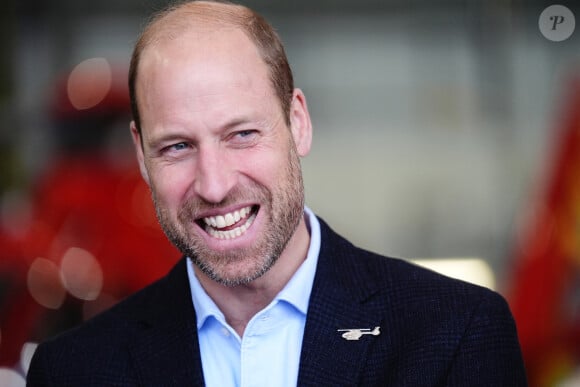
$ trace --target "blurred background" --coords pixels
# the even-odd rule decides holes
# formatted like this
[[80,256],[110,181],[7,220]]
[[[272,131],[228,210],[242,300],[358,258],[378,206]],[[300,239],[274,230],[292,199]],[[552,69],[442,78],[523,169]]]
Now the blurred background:
[[[540,32],[540,14],[553,3],[544,1],[344,0],[307,1],[255,0],[244,2],[270,19],[284,39],[297,84],[306,94],[315,129],[312,153],[303,161],[308,205],[356,244],[384,254],[405,258],[495,289],[506,297],[515,315],[531,386],[580,386],[580,42],[580,25],[565,41],[551,41]],[[164,274],[180,256],[158,229],[147,189],[138,175],[128,128],[129,112],[125,77],[132,47],[147,15],[167,4],[160,0],[102,0],[95,2],[64,0],[4,0],[0,6],[0,281],[0,385],[20,385],[37,342],[81,322]],[[569,14],[562,20],[556,11],[552,30],[574,27]],[[557,1],[578,18],[580,7],[569,1]]]

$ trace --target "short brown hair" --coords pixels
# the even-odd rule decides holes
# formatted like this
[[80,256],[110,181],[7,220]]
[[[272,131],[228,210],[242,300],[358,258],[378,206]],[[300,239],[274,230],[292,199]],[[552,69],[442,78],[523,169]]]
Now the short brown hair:
[[129,71],[129,90],[132,114],[137,130],[141,133],[141,125],[136,92],[136,83],[140,58],[144,49],[152,43],[160,40],[161,36],[172,37],[186,30],[195,23],[194,17],[201,22],[233,26],[241,29],[257,47],[261,57],[268,66],[271,81],[284,113],[286,123],[289,124],[290,106],[294,87],[292,74],[282,42],[275,30],[262,16],[247,7],[227,2],[211,0],[187,1],[173,5],[154,15],[142,32],[136,44],[132,54]]

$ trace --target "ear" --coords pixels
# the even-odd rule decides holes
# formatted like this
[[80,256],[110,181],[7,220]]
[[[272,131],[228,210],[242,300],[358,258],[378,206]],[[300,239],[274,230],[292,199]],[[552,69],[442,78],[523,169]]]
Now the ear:
[[145,164],[144,152],[141,135],[134,121],[130,121],[130,129],[135,149],[140,171],[143,178],[148,185],[150,184],[149,176]]
[[306,99],[302,91],[298,88],[293,91],[293,94],[290,109],[290,120],[291,130],[296,147],[298,155],[302,157],[307,156],[311,148],[312,136],[312,126],[310,117],[307,106]]

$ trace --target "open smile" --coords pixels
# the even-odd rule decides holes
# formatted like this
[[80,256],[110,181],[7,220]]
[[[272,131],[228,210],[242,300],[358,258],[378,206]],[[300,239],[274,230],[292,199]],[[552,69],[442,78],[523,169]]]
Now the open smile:
[[259,206],[256,205],[252,206],[248,206],[235,211],[219,215],[204,217],[197,220],[197,222],[208,234],[217,239],[234,239],[244,234],[253,223],[259,210]]

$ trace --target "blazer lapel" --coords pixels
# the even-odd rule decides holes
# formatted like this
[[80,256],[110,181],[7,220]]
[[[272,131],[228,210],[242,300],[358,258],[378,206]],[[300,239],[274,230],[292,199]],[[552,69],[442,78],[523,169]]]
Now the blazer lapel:
[[196,326],[195,312],[191,300],[186,269],[186,258],[183,258],[166,277],[162,280],[148,305],[155,305],[154,309],[143,310],[137,317],[137,322],[140,328],[131,351],[136,368],[139,372],[142,384],[148,386],[203,386],[204,382]]
[[[357,340],[348,340],[342,336],[345,332],[338,329],[373,329],[378,326],[382,330],[384,322],[377,316],[385,316],[377,310],[375,303],[367,302],[379,290],[378,283],[373,277],[373,273],[366,272],[358,265],[352,265],[352,259],[356,254],[356,248],[332,231],[324,222],[320,220],[322,241],[317,270],[310,299],[301,355],[298,385],[357,385],[367,353],[375,341],[373,335],[363,335]],[[381,331],[381,336],[388,333]]]

